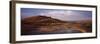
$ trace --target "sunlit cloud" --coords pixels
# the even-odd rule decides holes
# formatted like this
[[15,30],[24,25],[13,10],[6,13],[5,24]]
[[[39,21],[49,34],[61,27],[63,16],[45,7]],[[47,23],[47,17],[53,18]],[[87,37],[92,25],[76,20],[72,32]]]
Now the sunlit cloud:
[[36,8],[38,9],[34,8],[21,8],[21,15],[22,19],[29,17],[36,16],[45,16],[50,17],[56,19],[67,21],[71,21],[84,20],[88,20],[92,19],[92,12],[91,11],[87,11],[77,10],[69,10],[55,9],[40,9]]
[[67,21],[72,21],[81,20],[85,20],[88,19],[86,20],[92,19],[84,16],[83,15],[83,14],[72,11],[48,11],[50,12],[42,13],[39,15],[44,16],[50,17],[56,19]]

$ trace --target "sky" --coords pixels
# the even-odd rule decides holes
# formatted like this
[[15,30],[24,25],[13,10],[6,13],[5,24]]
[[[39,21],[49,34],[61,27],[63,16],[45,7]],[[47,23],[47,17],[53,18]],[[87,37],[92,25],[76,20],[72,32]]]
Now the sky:
[[48,9],[34,8],[21,8],[21,17],[22,19],[33,16],[45,16],[50,17],[56,19],[67,21],[71,21],[84,20],[91,20],[92,18],[92,11],[88,11],[76,10],[69,10],[65,9],[67,10],[59,9]]

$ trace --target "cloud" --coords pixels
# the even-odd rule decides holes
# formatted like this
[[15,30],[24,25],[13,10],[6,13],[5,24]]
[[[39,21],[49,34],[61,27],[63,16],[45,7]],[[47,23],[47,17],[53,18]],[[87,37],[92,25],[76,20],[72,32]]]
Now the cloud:
[[45,13],[40,13],[41,16],[45,16],[50,17],[56,19],[67,21],[74,21],[81,20],[85,20],[88,19],[86,20],[90,19],[91,19],[91,18],[83,16],[85,14],[83,13],[72,11],[50,11]]

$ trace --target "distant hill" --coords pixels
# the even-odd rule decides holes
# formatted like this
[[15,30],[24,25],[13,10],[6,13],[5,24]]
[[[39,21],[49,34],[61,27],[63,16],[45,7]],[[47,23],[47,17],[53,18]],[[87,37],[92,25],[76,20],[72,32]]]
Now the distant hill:
[[50,17],[42,16],[33,16],[31,17],[27,17],[29,18],[22,19],[22,21],[33,22],[31,23],[35,22],[33,23],[37,22],[35,23],[42,23],[40,22],[44,23],[48,22],[49,23],[59,23],[60,22],[65,23],[65,21],[57,20],[59,19],[54,19]]
[[46,26],[53,24],[51,25],[55,25],[56,23],[56,25],[62,23],[68,23],[66,21],[62,21],[57,19],[54,19],[50,17],[42,16],[31,16],[33,17],[29,17],[21,20],[22,24],[34,24],[35,26],[39,25],[37,26],[43,25],[41,26],[45,25],[43,26],[47,25]]

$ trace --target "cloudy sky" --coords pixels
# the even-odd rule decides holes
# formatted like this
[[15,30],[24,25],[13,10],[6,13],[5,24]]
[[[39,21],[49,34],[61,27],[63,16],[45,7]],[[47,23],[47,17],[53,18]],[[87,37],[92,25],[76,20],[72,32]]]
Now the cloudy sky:
[[21,15],[22,19],[33,16],[40,16],[38,15],[50,17],[56,19],[67,21],[71,21],[84,20],[88,20],[92,19],[92,11],[87,11],[73,10],[69,10],[55,9],[47,9],[33,8],[21,8]]

